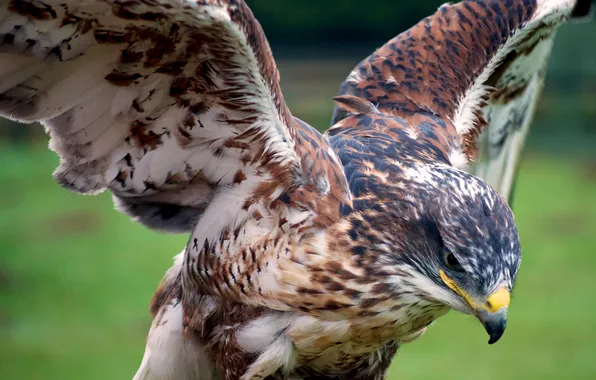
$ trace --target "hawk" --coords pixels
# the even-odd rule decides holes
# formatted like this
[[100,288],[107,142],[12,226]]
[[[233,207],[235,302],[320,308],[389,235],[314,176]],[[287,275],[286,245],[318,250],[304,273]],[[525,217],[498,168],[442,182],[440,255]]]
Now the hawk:
[[262,29],[243,0],[2,0],[0,7],[0,115],[13,120],[42,123],[50,137],[50,146],[61,158],[54,176],[65,188],[87,195],[110,190],[117,208],[153,230],[190,234],[188,243],[164,277],[151,303],[153,321],[142,363],[134,379],[206,380],[211,379],[383,379],[397,348],[421,336],[429,325],[450,309],[475,315],[487,330],[492,344],[503,335],[512,288],[521,262],[520,244],[513,215],[507,203],[520,154],[539,93],[555,32],[566,20],[590,14],[590,0],[476,0],[447,5],[384,45],[358,65],[340,87],[331,127],[324,135],[291,114],[281,91],[278,71]]

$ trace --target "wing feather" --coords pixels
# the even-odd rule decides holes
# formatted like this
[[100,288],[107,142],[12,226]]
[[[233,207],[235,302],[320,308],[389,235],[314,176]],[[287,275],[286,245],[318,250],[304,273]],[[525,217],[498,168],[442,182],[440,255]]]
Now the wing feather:
[[[79,193],[97,193],[107,189],[113,192],[119,208],[150,227],[173,231],[188,231],[212,200],[225,198],[220,192],[231,191],[234,197],[258,199],[257,189],[260,183],[275,177],[282,186],[275,192],[278,196],[298,184],[308,182],[309,172],[301,169],[302,152],[310,148],[296,145],[296,133],[304,127],[293,119],[284,101],[279,84],[279,75],[263,32],[244,2],[213,0],[187,1],[119,1],[7,0],[0,4],[0,116],[24,122],[42,121],[51,137],[50,147],[60,155],[61,163],[54,176],[61,184]],[[238,191],[233,190],[243,176],[251,180]],[[338,165],[328,160],[323,165]]]
[[[450,123],[466,160],[460,166],[481,177],[505,196],[509,197],[516,169],[543,81],[547,61],[558,27],[573,16],[585,16],[588,12],[590,0],[516,0],[504,2],[497,0],[479,0],[441,6],[436,13],[390,41],[357,66],[340,88],[340,95],[361,97],[376,105],[379,111],[406,118],[412,115],[430,113]],[[337,106],[332,120],[334,124],[353,113]],[[449,148],[450,156],[461,157],[456,149]]]
[[[60,184],[76,192],[92,195],[110,189],[117,208],[148,227],[171,232],[193,231],[188,246],[171,272],[164,281],[180,290],[154,304],[157,308],[138,379],[211,377],[209,361],[200,345],[182,337],[182,328],[202,329],[183,320],[203,307],[192,302],[194,294],[211,294],[258,306],[297,307],[291,300],[283,304],[276,301],[279,291],[273,285],[281,280],[276,273],[261,270],[259,265],[274,261],[281,250],[299,241],[302,235],[319,231],[340,220],[340,210],[350,206],[350,197],[341,164],[330,149],[326,138],[308,125],[292,117],[280,89],[278,72],[264,33],[244,2],[236,0],[84,0],[1,0],[0,5],[0,95],[0,116],[24,122],[41,121],[50,136],[50,147],[60,155],[60,164],[53,175]],[[270,291],[259,295],[258,284],[270,284]],[[254,262],[242,263],[248,251]]]

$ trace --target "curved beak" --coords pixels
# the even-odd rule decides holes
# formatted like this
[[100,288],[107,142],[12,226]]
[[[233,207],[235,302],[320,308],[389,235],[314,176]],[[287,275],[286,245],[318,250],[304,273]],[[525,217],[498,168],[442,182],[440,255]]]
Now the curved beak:
[[502,287],[492,294],[488,296],[486,301],[481,308],[476,308],[476,315],[483,325],[490,337],[489,344],[496,343],[502,336],[505,330],[507,322],[507,313],[510,300],[510,293],[506,288]]
[[504,308],[495,313],[489,313],[484,310],[481,310],[476,313],[477,317],[483,325],[490,338],[487,344],[494,344],[500,339],[504,332],[506,327],[507,321],[507,310],[508,309]]
[[507,323],[507,313],[510,302],[510,292],[504,287],[500,288],[486,298],[486,300],[480,302],[466,292],[441,270],[440,275],[445,284],[464,299],[473,311],[484,327],[490,337],[488,344],[494,344],[503,336]]

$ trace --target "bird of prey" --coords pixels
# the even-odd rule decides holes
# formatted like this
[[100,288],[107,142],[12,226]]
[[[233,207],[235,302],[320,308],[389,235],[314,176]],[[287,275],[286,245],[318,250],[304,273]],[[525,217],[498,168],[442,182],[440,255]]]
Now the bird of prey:
[[189,234],[188,244],[164,277],[151,304],[153,319],[144,356],[135,379],[205,380],[210,379],[383,379],[397,348],[421,336],[432,322],[451,309],[477,316],[494,344],[504,332],[510,295],[522,259],[514,217],[506,202],[543,79],[556,28],[571,18],[590,14],[590,0],[476,0],[441,6],[437,12],[385,44],[357,66],[341,86],[331,127],[324,135],[291,114],[280,89],[279,74],[263,31],[243,0],[2,0],[0,8],[0,115],[13,120],[42,123],[50,137],[50,146],[61,158],[54,176],[65,188],[88,195],[110,190],[117,208],[151,229]]

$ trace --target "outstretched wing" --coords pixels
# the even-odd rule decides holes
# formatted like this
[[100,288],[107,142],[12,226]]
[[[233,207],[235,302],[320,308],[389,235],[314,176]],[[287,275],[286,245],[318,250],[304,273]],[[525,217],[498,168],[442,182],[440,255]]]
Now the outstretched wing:
[[332,122],[335,124],[350,114],[346,96],[354,96],[367,99],[382,112],[402,116],[429,112],[453,124],[465,157],[459,165],[484,179],[505,197],[509,197],[515,172],[540,92],[552,43],[558,27],[571,17],[581,17],[590,13],[590,0],[478,0],[443,6],[434,14],[387,43],[355,68],[340,88],[341,106],[335,109]]
[[205,311],[191,300],[199,291],[240,298],[250,298],[258,305],[274,302],[277,289],[254,284],[273,284],[269,273],[261,274],[261,263],[274,262],[280,251],[304,234],[338,222],[342,206],[350,203],[345,177],[339,162],[322,134],[291,116],[281,93],[277,68],[262,29],[242,0],[0,0],[0,116],[24,122],[41,121],[51,138],[50,145],[60,156],[60,165],[54,175],[64,187],[89,195],[110,189],[119,208],[150,228],[178,232],[193,230],[188,247],[165,278],[153,304],[155,318],[138,379],[211,377],[205,358],[203,348],[196,342],[182,340],[183,314]]
[[[271,200],[327,171],[340,171],[326,155],[320,163],[312,149],[325,149],[325,142],[319,138],[320,147],[311,145],[314,132],[294,119],[286,106],[279,84],[279,75],[268,44],[260,26],[244,2],[231,0],[80,1],[74,0],[3,0],[0,4],[0,116],[24,122],[41,121],[51,137],[50,147],[60,155],[61,163],[54,175],[63,186],[80,193],[91,194],[110,189],[118,207],[149,227],[175,232],[188,231],[210,205],[223,211],[220,226],[232,222],[236,215],[232,205],[264,197]],[[232,197],[233,203],[212,204]],[[307,156],[311,163],[304,169],[302,160]]]

